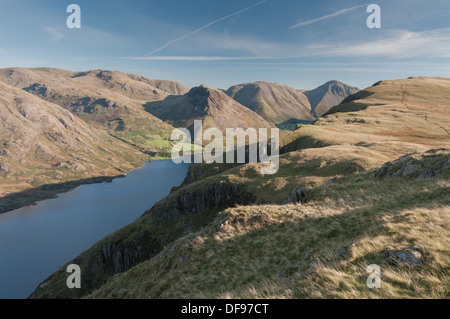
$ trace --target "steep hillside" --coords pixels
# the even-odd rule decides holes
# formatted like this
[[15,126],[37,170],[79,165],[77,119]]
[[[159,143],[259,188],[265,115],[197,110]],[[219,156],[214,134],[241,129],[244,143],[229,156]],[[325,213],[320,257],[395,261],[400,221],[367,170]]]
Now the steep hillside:
[[58,69],[46,68],[25,69],[17,68],[0,70],[0,80],[6,83],[22,89],[47,101],[60,105],[95,127],[107,130],[109,134],[139,148],[144,152],[151,154],[162,152],[166,152],[169,146],[168,135],[173,128],[144,110],[143,105],[148,102],[163,99],[170,95],[186,93],[187,88],[176,82],[145,79],[141,76],[122,73],[123,72],[99,70],[84,72],[72,72]]
[[[416,155],[414,163],[419,167],[431,167],[442,170],[438,177],[417,179],[417,174],[395,178],[385,177],[374,177],[373,171],[344,177],[333,183],[316,188],[305,204],[267,205],[241,205],[221,211],[214,220],[200,230],[192,232],[169,244],[155,257],[141,263],[123,273],[113,276],[98,289],[89,294],[88,298],[213,298],[448,298],[449,278],[448,268],[450,264],[448,250],[450,231],[450,199],[447,195],[450,185],[450,151]],[[374,264],[381,266],[381,289],[369,289],[366,284],[368,276],[367,267]]]
[[292,119],[311,121],[315,119],[311,114],[311,106],[307,97],[303,94],[286,85],[264,82],[255,82],[237,85],[229,88],[226,92],[229,96],[241,104],[247,107],[263,117],[268,121],[275,124],[280,124]]
[[[184,297],[217,298],[252,297],[341,298],[446,298],[449,288],[449,229],[450,199],[447,195],[450,188],[450,118],[450,78],[414,78],[405,80],[384,81],[352,96],[311,125],[304,125],[294,132],[283,136],[283,153],[280,157],[280,170],[274,175],[260,175],[259,164],[249,164],[212,170],[201,164],[192,169],[185,183],[131,224],[110,235],[70,262],[80,264],[83,274],[82,289],[70,290],[65,287],[66,266],[62,267],[39,286],[31,298],[73,297],[104,298],[180,298]],[[367,267],[371,264],[379,264],[382,270],[382,289],[371,290],[366,287]]]
[[215,127],[221,129],[224,133],[226,128],[247,128],[251,127],[255,128],[268,127],[273,126],[257,114],[232,99],[222,92],[205,86],[200,86],[192,89],[183,96],[170,96],[163,101],[151,102],[146,105],[146,109],[155,116],[167,122],[176,127],[184,127],[193,130],[193,126],[194,120],[203,120],[204,128]]
[[[0,212],[6,211],[47,196],[58,189],[62,190],[73,187],[80,181],[96,177],[98,181],[104,177],[121,175],[143,162],[144,154],[129,146],[110,137],[106,133],[92,128],[68,111],[57,105],[43,100],[27,92],[0,82],[0,195]],[[54,186],[40,189],[40,186],[54,184]],[[75,182],[64,185],[60,183],[71,181]],[[16,193],[28,190],[28,193]]]
[[326,83],[313,90],[303,92],[307,97],[311,105],[311,112],[316,118],[324,114],[331,108],[339,104],[347,97],[358,92],[359,90],[358,88],[348,85],[338,81],[330,81]]

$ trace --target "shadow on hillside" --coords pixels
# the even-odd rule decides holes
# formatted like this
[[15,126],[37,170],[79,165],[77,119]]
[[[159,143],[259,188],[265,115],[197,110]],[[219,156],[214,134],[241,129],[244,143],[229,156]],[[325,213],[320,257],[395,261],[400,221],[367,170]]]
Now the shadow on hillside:
[[158,117],[159,113],[154,111],[156,107],[156,109],[157,109],[162,106],[163,106],[167,103],[175,100],[178,98],[180,98],[180,95],[169,95],[163,100],[158,101],[148,102],[142,105],[145,111],[157,117]]
[[114,179],[124,177],[124,175],[119,175],[117,176],[101,176],[76,180],[72,181],[43,185],[18,192],[5,195],[4,197],[0,197],[0,213],[4,213],[10,211],[26,206],[35,205],[37,202],[42,200],[56,198],[58,194],[70,191],[81,185],[108,182],[110,182]]

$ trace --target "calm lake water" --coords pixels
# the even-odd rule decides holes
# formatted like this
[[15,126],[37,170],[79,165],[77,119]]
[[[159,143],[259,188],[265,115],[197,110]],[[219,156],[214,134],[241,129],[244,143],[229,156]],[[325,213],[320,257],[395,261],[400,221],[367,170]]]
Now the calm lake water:
[[189,164],[175,164],[170,160],[147,162],[142,168],[132,171],[124,178],[118,178],[109,183],[83,185],[69,192],[61,194],[56,198],[42,201],[37,205],[22,208],[0,215],[0,299],[11,298],[27,298],[39,284],[60,267],[90,247],[105,236],[135,220],[158,201],[168,195],[172,187],[180,185],[186,175]]

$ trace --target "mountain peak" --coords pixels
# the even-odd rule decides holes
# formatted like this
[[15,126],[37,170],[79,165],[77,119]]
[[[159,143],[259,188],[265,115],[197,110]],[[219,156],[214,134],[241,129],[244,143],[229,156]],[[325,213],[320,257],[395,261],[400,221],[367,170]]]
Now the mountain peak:
[[240,127],[245,128],[252,127],[256,128],[265,127],[272,127],[272,125],[255,113],[231,98],[223,92],[203,85],[193,88],[183,96],[173,97],[168,96],[165,100],[149,103],[147,105],[147,110],[155,116],[177,127],[184,127],[192,130],[194,120],[203,120],[205,128],[210,127],[216,127],[224,131],[227,128],[236,128]]
[[351,86],[337,80],[331,80],[320,86],[315,89],[309,91],[303,92],[308,98],[311,104],[311,112],[314,116],[318,117],[326,113],[330,109],[334,106],[339,104],[347,97],[361,90],[358,89],[358,88]]
[[230,87],[226,92],[227,95],[243,105],[254,111],[270,122],[278,124],[285,122],[291,119],[306,120],[314,120],[310,113],[310,105],[306,96],[302,93],[297,91],[291,87],[282,84],[259,81],[258,82],[246,83],[241,84]]

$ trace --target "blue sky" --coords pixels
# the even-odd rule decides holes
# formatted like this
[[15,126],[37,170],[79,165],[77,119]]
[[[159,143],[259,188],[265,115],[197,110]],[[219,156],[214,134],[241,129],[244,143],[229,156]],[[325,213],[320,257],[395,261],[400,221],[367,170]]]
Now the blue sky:
[[[296,88],[311,89],[329,80],[336,79],[363,88],[383,79],[404,78],[411,76],[439,76],[450,77],[450,0],[420,0],[345,1],[259,0],[195,0],[101,1],[97,0],[83,1],[0,0],[0,67],[36,67],[41,66],[58,67],[70,70],[108,69],[140,74],[151,78],[175,80],[190,86],[203,84],[218,88],[226,88],[235,84],[260,80],[287,84]],[[368,29],[366,8],[369,3],[378,3],[381,8],[382,29]],[[81,7],[82,29],[68,29],[66,8],[73,2]]]

